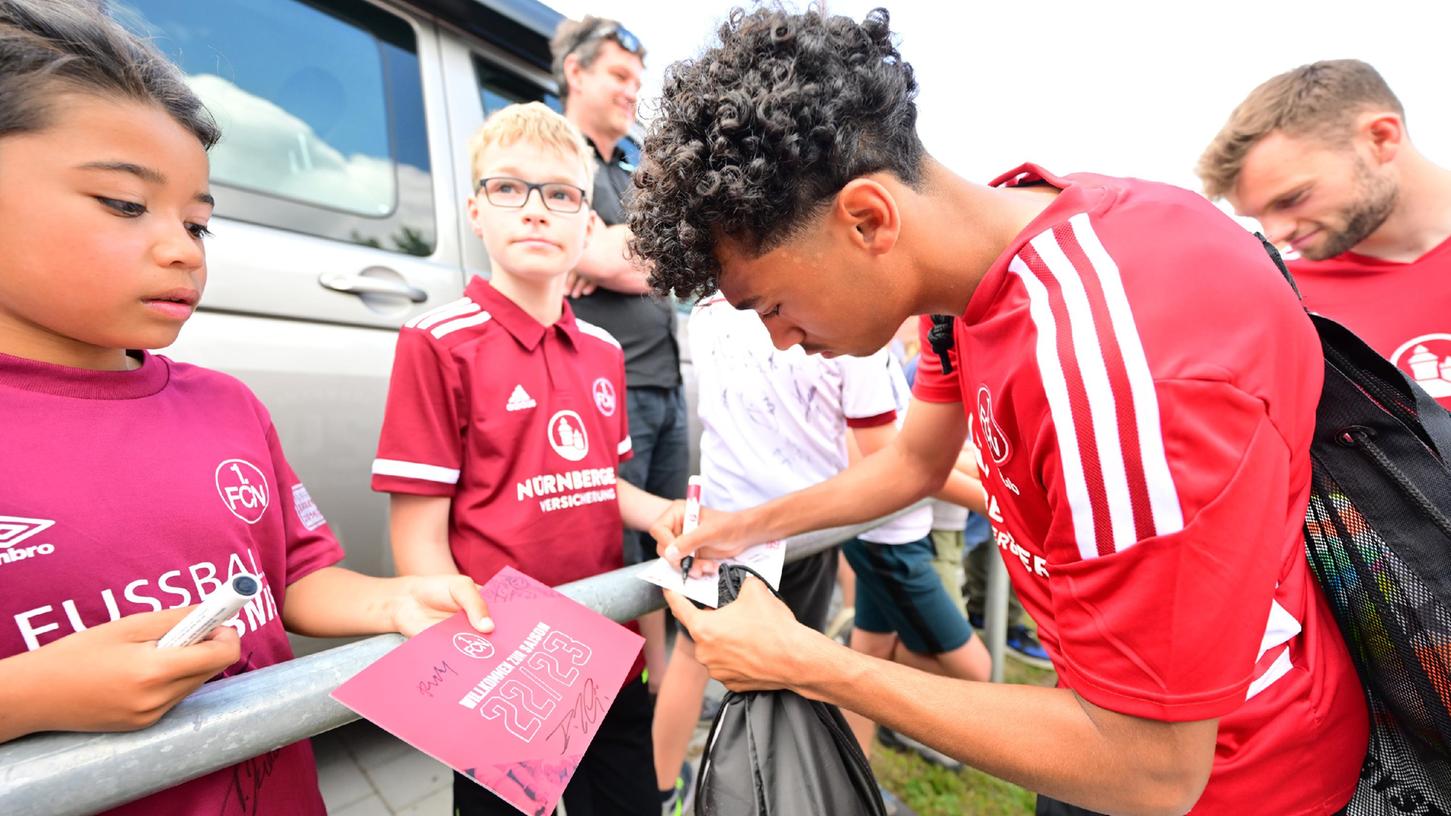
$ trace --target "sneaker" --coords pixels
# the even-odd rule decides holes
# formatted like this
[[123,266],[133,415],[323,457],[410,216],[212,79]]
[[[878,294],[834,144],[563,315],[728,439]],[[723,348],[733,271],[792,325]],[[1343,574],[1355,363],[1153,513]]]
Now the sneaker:
[[1032,632],[1024,624],[1008,628],[1006,635],[1007,656],[1032,667],[1043,669],[1052,669],[1052,664],[1047,652]]
[[883,745],[902,751],[907,751],[915,753],[927,762],[951,771],[957,771],[963,769],[963,763],[925,744],[880,725],[877,731],[877,738]]
[[676,780],[674,790],[662,796],[661,807],[661,816],[684,816],[692,812],[693,799],[695,794],[695,787],[693,783],[693,769],[687,761],[682,765],[680,773]]
[[916,812],[907,807],[904,803],[889,791],[883,787],[879,785],[878,789],[884,805],[887,816],[917,816]]

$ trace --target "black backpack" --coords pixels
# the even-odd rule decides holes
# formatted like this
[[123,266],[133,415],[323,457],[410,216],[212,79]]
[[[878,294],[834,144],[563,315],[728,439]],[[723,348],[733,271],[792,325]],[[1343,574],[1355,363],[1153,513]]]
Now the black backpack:
[[[1312,486],[1304,530],[1309,564],[1330,605],[1361,678],[1371,716],[1370,745],[1357,792],[1345,810],[1346,816],[1378,816],[1382,814],[1451,814],[1451,415],[1421,388],[1342,325],[1311,312],[1325,355],[1325,377],[1311,450]],[[1292,287],[1295,283],[1273,245],[1257,236]]]
[[[887,816],[875,779],[867,760],[837,707],[786,691],[727,693],[711,728],[700,767],[694,809],[699,816]],[[722,606],[736,598],[743,581],[755,572],[744,566],[722,563],[718,579]]]

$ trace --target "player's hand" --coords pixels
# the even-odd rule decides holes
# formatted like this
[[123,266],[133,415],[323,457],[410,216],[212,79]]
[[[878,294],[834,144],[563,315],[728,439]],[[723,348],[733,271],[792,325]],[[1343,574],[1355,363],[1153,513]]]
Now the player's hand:
[[648,532],[657,543],[657,553],[678,570],[682,559],[686,555],[695,556],[690,575],[697,577],[716,574],[720,560],[737,555],[754,543],[760,543],[744,535],[739,513],[715,510],[702,506],[698,526],[691,533],[682,535],[686,502],[677,499],[652,525]]
[[571,298],[578,298],[594,293],[598,287],[597,283],[576,270],[572,270],[567,273],[565,291],[566,295]]
[[466,612],[468,620],[481,633],[493,632],[494,626],[478,586],[466,575],[436,575],[432,576],[409,576],[396,579],[400,590],[390,601],[391,619],[394,630],[409,638],[460,611]]
[[128,731],[150,726],[194,690],[238,660],[240,648],[238,634],[228,626],[219,626],[205,639],[191,646],[161,649],[155,643],[195,607],[186,607],[132,615],[83,630],[5,661],[5,677],[29,691],[33,718],[23,726],[6,728],[7,738],[42,730],[87,731]]
[[693,640],[696,659],[708,668],[712,676],[734,691],[766,690],[791,687],[790,679],[801,675],[792,667],[808,652],[809,638],[821,636],[798,622],[787,607],[757,578],[748,575],[736,599],[717,610],[699,609],[683,595],[667,590],[664,595],[674,615],[688,630]]

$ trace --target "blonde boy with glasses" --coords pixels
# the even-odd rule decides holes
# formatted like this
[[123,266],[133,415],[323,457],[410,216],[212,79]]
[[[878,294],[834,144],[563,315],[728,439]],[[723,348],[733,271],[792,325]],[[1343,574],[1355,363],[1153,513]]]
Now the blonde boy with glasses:
[[[459,572],[482,584],[508,564],[552,586],[621,568],[621,525],[642,530],[669,504],[617,478],[618,465],[632,454],[624,396],[624,357],[610,333],[575,317],[564,297],[565,276],[577,263],[593,231],[587,195],[594,179],[592,154],[575,127],[539,102],[506,107],[489,119],[472,141],[470,163],[476,193],[467,204],[469,222],[488,250],[492,276],[470,280],[462,298],[411,318],[400,331],[372,488],[391,494],[391,533],[395,561],[401,574]],[[651,707],[638,660],[623,688],[605,690],[602,699],[609,709],[562,800],[570,813],[635,815],[656,807],[651,738]],[[454,797],[457,814],[513,814],[515,809],[464,776],[455,776]]]

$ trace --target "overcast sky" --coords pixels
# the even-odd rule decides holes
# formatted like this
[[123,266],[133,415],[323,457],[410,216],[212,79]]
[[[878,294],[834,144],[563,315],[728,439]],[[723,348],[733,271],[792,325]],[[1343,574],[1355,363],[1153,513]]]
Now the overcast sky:
[[[934,156],[970,179],[983,181],[1024,161],[1034,161],[1057,173],[1087,171],[1152,178],[1200,189],[1192,168],[1200,152],[1234,107],[1256,84],[1279,72],[1316,59],[1355,57],[1376,65],[1405,104],[1412,138],[1435,161],[1451,165],[1451,42],[1451,2],[1384,0],[1375,5],[1334,0],[1216,0],[1209,2],[1020,0],[1013,2],[906,0],[885,3],[833,0],[830,11],[859,18],[879,4],[889,9],[903,57],[915,66],[921,89],[918,103],[922,138]],[[671,62],[698,54],[732,3],[671,0],[545,0],[571,18],[588,12],[617,18],[640,36],[648,51],[641,117],[649,119],[648,97],[658,96],[663,70]]]

